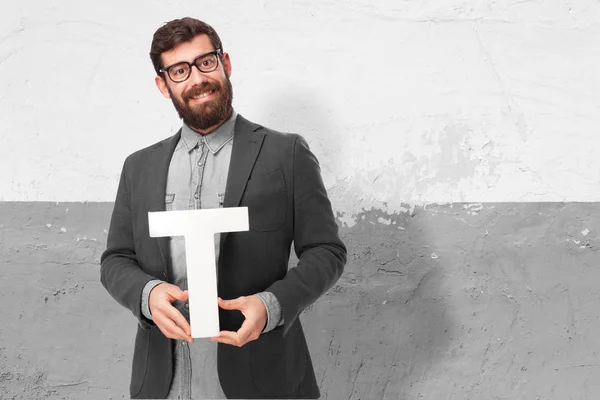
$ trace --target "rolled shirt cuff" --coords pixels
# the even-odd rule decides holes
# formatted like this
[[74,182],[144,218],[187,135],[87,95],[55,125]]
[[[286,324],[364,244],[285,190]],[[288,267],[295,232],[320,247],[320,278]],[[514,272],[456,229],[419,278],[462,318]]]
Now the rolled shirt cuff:
[[141,309],[142,313],[147,319],[151,320],[153,319],[149,308],[149,296],[152,289],[159,284],[165,282],[160,280],[150,280],[145,286],[143,290],[142,295]]
[[267,323],[262,333],[268,332],[272,330],[278,326],[283,325],[283,315],[280,304],[276,297],[273,293],[269,292],[261,292],[256,294],[258,298],[262,301],[265,306],[267,313]]

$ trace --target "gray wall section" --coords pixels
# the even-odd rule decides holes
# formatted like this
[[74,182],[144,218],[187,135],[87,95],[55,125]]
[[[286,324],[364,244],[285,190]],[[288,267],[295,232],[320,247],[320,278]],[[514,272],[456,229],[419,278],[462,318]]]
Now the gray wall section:
[[[599,203],[486,203],[479,205],[431,205],[406,214],[388,215],[372,209],[357,216],[354,226],[340,228],[349,249],[349,262],[340,282],[302,315],[323,399],[485,399],[489,398],[536,399],[599,398],[600,346],[598,246]],[[0,399],[127,398],[135,319],[109,296],[99,281],[99,258],[104,248],[112,203],[0,203]]]

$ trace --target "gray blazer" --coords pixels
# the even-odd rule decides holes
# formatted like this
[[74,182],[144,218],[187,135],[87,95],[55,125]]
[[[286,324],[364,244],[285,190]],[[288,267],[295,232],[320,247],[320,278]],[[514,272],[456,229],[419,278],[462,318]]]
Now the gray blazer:
[[[329,289],[339,278],[346,262],[346,249],[339,237],[338,230],[321,176],[318,162],[301,135],[279,133],[248,121],[239,115],[237,119],[223,207],[248,206],[250,231],[221,234],[218,293],[225,300],[269,290],[276,296],[282,308],[284,324],[240,348],[222,344],[218,345],[218,373],[222,388],[228,398],[319,398],[319,393],[299,314]],[[165,337],[152,321],[145,318],[141,312],[142,290],[147,282],[155,278],[170,280],[170,274],[168,238],[149,238],[148,211],[165,211],[165,195],[168,167],[179,136],[179,132],[173,136],[132,154],[125,161],[121,175],[107,239],[107,248],[101,256],[101,282],[114,299],[133,313],[139,322],[134,348],[130,392],[131,398],[164,398],[170,387],[173,370],[172,360],[175,341]],[[245,318],[239,311],[219,310],[220,325],[223,330],[237,331]],[[300,262],[288,271],[288,263],[292,243]]]

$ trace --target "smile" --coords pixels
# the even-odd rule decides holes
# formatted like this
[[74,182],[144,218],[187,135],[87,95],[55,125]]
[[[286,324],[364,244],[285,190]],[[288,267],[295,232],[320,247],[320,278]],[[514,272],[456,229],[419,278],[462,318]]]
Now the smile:
[[196,96],[190,97],[190,99],[196,100],[200,100],[205,98],[213,94],[215,91],[213,88],[212,90],[202,93]]

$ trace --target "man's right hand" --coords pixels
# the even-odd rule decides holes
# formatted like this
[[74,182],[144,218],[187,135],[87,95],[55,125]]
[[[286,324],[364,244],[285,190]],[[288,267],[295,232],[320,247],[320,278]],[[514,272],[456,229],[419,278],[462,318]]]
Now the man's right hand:
[[190,325],[182,314],[172,304],[175,300],[184,301],[188,299],[188,291],[182,291],[178,286],[167,283],[160,283],[151,290],[149,297],[149,307],[152,319],[166,337],[179,340],[185,340],[191,343],[193,342]]

